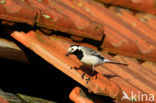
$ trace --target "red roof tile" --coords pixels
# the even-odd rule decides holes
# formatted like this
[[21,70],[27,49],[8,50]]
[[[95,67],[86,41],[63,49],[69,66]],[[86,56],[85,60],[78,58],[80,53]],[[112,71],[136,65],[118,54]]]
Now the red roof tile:
[[13,42],[12,41],[1,38],[0,39],[0,57],[14,60],[22,62],[29,63],[29,62],[26,56],[22,50]]
[[71,100],[75,102],[76,103],[93,103],[95,102],[88,97],[87,96],[84,91],[80,88],[79,87],[75,87],[71,92],[69,96]]
[[153,15],[142,13],[138,13],[134,16],[137,17],[141,22],[146,24],[150,27],[155,31],[156,29],[156,17]]
[[[26,23],[34,26],[35,25],[41,28],[48,29],[52,30],[65,32],[71,34],[88,38],[91,38],[95,40],[101,40],[103,36],[103,26],[99,23],[98,23],[77,11],[58,1],[45,0],[40,2],[40,1],[37,0],[25,1],[18,0],[16,1],[9,0],[0,6],[0,18],[6,20],[7,20],[15,22]],[[11,7],[7,5],[14,5],[14,7]],[[94,36],[97,35],[99,36]]]
[[[156,43],[155,34],[156,32],[145,24],[141,22],[135,17],[127,12],[119,9],[118,12],[112,13],[102,5],[98,3],[91,1],[86,1],[80,0],[76,1],[73,1],[72,4],[68,2],[64,2],[67,4],[68,3],[70,7],[74,7],[77,10],[87,16],[94,19],[96,18],[96,21],[104,25],[104,34],[106,35],[104,41],[102,45],[102,48],[107,51],[120,54],[137,58],[142,59],[156,61],[156,56],[154,52],[155,51]],[[117,14],[119,11],[121,15]],[[83,6],[78,6],[81,4]]]
[[[0,9],[0,19],[2,19],[15,22],[28,23],[30,25],[34,25],[35,23],[35,19],[37,15],[37,11],[33,8],[27,5],[22,3],[23,2],[19,3],[21,2],[18,3],[11,0],[7,0],[9,1],[5,1],[3,2],[5,3],[1,4]],[[10,5],[14,5],[15,6],[10,6]]]
[[100,1],[108,4],[112,4],[125,7],[128,8],[130,8],[134,10],[142,11],[147,12],[152,14],[156,14],[155,1],[153,0],[97,0],[95,1]]

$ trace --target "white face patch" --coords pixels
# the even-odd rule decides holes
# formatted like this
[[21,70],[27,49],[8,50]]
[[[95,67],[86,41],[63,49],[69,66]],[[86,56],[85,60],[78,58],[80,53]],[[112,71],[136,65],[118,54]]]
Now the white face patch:
[[68,51],[68,52],[72,53],[78,49],[80,48],[77,46],[73,46],[69,48]]

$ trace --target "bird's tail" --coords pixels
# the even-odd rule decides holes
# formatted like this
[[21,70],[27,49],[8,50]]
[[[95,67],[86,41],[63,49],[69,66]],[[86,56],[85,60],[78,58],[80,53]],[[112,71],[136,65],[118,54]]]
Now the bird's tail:
[[106,59],[105,58],[103,62],[106,63],[110,63],[117,64],[121,65],[128,66],[128,64],[120,62],[110,60]]

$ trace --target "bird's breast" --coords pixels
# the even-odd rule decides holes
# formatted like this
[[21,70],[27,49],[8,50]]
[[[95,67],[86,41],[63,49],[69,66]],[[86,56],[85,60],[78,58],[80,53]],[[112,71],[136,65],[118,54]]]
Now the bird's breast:
[[82,63],[89,65],[97,65],[101,64],[102,60],[95,56],[84,56],[81,60]]

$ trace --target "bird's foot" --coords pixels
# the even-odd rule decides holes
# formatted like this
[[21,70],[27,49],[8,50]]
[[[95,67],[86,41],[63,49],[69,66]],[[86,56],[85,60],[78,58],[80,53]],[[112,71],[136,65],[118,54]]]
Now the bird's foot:
[[84,80],[85,74],[84,72],[81,76],[82,80],[83,78]]
[[95,76],[95,79],[97,79],[97,73]]
[[[96,79],[97,79],[97,75],[94,70],[93,72],[92,70],[91,75],[93,77]],[[96,77],[94,77],[94,76],[95,76]]]
[[[87,84],[91,79],[91,77],[89,77],[85,79],[86,81]],[[85,73],[83,73],[81,77],[83,80],[85,77]]]
[[73,67],[70,67],[70,69],[73,69]]
[[86,83],[88,83],[91,79],[91,77],[87,77],[89,78],[86,78]]

